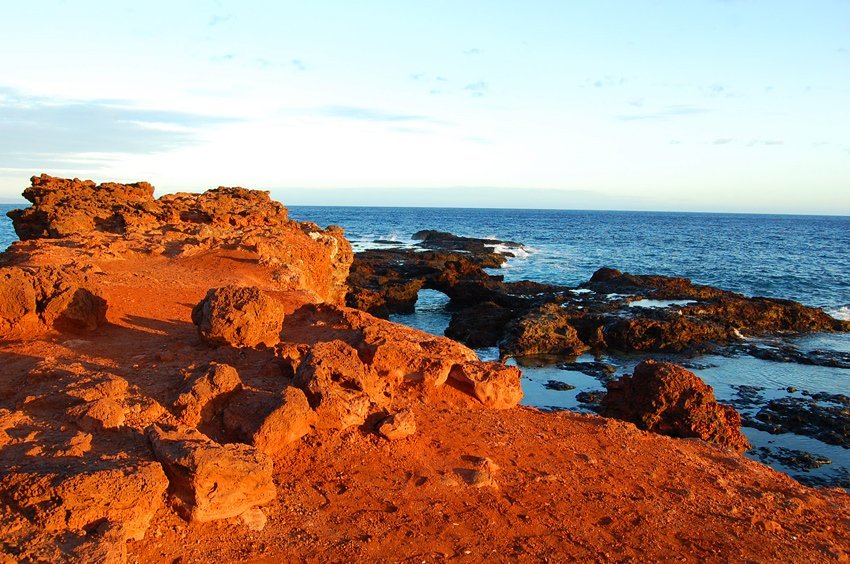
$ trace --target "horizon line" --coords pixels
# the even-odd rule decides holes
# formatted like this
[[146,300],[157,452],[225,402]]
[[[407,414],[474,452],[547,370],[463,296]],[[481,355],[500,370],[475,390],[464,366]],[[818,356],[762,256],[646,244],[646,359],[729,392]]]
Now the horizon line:
[[[787,212],[755,211],[724,211],[660,209],[614,209],[592,208],[564,208],[558,207],[542,208],[496,206],[484,206],[478,207],[445,205],[437,206],[411,205],[364,205],[342,204],[337,205],[329,204],[287,204],[283,202],[278,202],[288,209],[295,208],[334,208],[397,209],[417,209],[438,210],[442,209],[465,210],[533,211],[593,212],[602,213],[636,213],[659,214],[726,215],[744,215],[769,216],[850,218],[850,213]],[[0,205],[6,206],[29,204],[23,207],[29,207],[32,203],[22,198],[16,201],[5,201],[0,198]]]

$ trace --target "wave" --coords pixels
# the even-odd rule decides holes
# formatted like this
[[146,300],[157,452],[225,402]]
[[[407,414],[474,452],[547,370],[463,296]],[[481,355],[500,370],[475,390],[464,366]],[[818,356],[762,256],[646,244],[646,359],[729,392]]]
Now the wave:
[[494,253],[501,254],[513,254],[515,258],[522,258],[520,259],[528,258],[536,250],[531,247],[525,246],[516,246],[504,244],[497,244],[492,247]]
[[850,321],[850,306],[840,306],[842,307],[828,308],[824,309],[828,314],[834,318],[841,320],[845,320]]

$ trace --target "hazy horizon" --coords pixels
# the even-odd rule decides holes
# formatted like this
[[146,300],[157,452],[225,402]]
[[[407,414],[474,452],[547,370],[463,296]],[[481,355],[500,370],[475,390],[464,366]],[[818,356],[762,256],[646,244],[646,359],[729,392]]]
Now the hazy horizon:
[[327,0],[267,4],[196,0],[174,3],[158,0],[136,5],[93,1],[37,0],[5,6],[0,32],[4,73],[0,81],[0,201],[16,200],[34,174],[123,182],[150,181],[162,193],[203,190],[221,185],[268,189],[285,205],[343,205],[450,206],[518,207],[850,215],[850,111],[850,1],[822,0],[807,3],[742,0],[559,2],[471,1],[462,3],[365,0],[356,4]]

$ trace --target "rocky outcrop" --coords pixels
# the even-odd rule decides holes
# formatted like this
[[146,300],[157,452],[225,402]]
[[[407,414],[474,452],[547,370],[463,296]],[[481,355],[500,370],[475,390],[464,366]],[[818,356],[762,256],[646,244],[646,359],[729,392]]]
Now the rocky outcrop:
[[[576,288],[525,281],[505,282],[503,277],[488,274],[483,267],[499,266],[507,254],[495,262],[491,260],[496,241],[456,238],[450,234],[426,231],[417,234],[428,251],[401,248],[369,250],[357,254],[349,278],[348,305],[382,316],[413,311],[420,288],[439,290],[449,297],[455,312],[445,334],[475,348],[499,346],[502,358],[536,355],[575,356],[588,349],[628,352],[706,352],[718,347],[739,343],[742,337],[784,332],[850,331],[850,322],[837,320],[819,309],[807,307],[792,301],[756,297],[752,298],[713,287],[695,284],[686,278],[627,274],[611,268],[600,268],[588,281]],[[503,249],[510,243],[500,242]]]
[[694,437],[741,452],[749,448],[749,443],[740,430],[742,418],[734,408],[717,403],[712,389],[694,374],[675,364],[649,360],[641,362],[636,368],[633,375],[627,375],[607,385],[608,390],[602,402],[602,415],[630,421],[642,429],[675,437]]
[[317,422],[317,415],[311,408],[303,391],[295,387],[288,386],[279,394],[249,390],[243,390],[234,396],[223,412],[223,424],[225,429],[238,440],[252,445],[262,452],[272,455],[286,448],[312,431]]
[[192,311],[192,321],[197,326],[200,337],[209,344],[239,347],[273,346],[280,341],[280,333],[285,311],[283,305],[268,294],[256,287],[225,286],[227,287],[211,289],[206,296]]
[[[30,208],[8,212],[18,235],[23,242],[47,239],[62,239],[66,247],[79,248],[82,260],[93,250],[102,255],[122,257],[140,252],[180,259],[223,249],[238,249],[253,253],[256,261],[274,270],[273,279],[279,290],[299,290],[310,293],[316,301],[342,303],[346,290],[345,283],[353,255],[341,229],[333,226],[323,230],[316,225],[289,220],[286,208],[271,199],[268,192],[235,187],[222,187],[199,194],[177,193],[154,199],[152,186],[144,182],[132,184],[104,183],[99,185],[89,180],[63,179],[43,175],[32,178],[32,185],[24,191],[24,197],[33,204]],[[21,262],[31,255],[32,244],[16,243],[4,259],[8,264]]]
[[522,372],[515,366],[508,366],[495,362],[475,362],[463,363],[454,365],[449,374],[449,378],[459,385],[462,389],[466,388],[470,390],[472,395],[487,407],[495,409],[507,409],[516,406],[523,397],[520,381]]
[[132,462],[119,465],[101,462],[80,473],[69,473],[60,463],[40,463],[15,468],[14,473],[5,468],[0,473],[0,494],[8,508],[12,508],[42,531],[55,533],[69,531],[84,534],[102,524],[108,524],[119,531],[121,543],[130,539],[139,540],[143,538],[154,515],[163,505],[163,496],[169,483],[159,463],[147,461]]
[[312,324],[319,332],[321,339],[308,345],[283,344],[277,347],[277,354],[291,367],[294,385],[303,389],[318,415],[317,428],[342,428],[363,424],[369,415],[399,402],[410,402],[412,397],[424,399],[439,393],[450,379],[453,387],[489,407],[506,408],[515,406],[522,397],[519,369],[496,363],[479,362],[473,351],[447,338],[438,337],[372,317],[354,309],[325,306],[306,306],[287,319],[283,333],[287,335],[287,324]]
[[182,423],[191,427],[197,427],[200,423],[209,421],[219,414],[233,394],[242,389],[242,382],[235,368],[226,364],[222,364],[213,362],[203,370],[191,375],[184,384],[180,394],[174,402],[174,407],[178,410]]
[[563,313],[563,309],[558,304],[546,304],[509,323],[504,329],[504,333],[500,343],[500,351],[503,356],[522,356],[540,354],[553,354],[567,356],[577,356],[590,347],[581,340],[575,327],[570,323],[571,317]]
[[0,338],[19,338],[33,335],[49,329],[70,332],[91,332],[106,323],[107,303],[90,286],[84,275],[53,267],[36,267],[30,268],[6,267],[0,269]]
[[187,428],[163,429],[154,424],[147,432],[154,455],[161,462],[170,482],[169,490],[179,511],[189,520],[202,522],[238,516],[258,506],[264,505],[275,498],[277,493],[272,477],[273,463],[265,454],[247,445],[241,444],[219,445],[195,429]]

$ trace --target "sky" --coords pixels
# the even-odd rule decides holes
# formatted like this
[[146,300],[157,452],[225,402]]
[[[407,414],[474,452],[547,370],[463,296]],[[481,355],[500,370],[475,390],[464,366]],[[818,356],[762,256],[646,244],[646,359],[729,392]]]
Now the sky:
[[157,186],[157,194],[236,185],[267,190],[286,205],[389,205],[850,214],[850,0],[607,0],[253,1],[3,1],[0,22],[0,201],[15,202],[33,174],[128,182],[146,180]]

